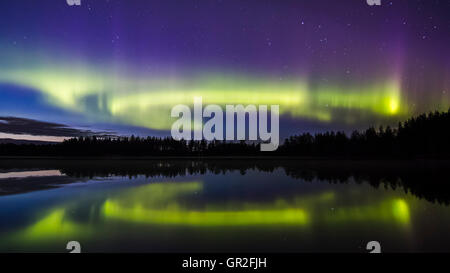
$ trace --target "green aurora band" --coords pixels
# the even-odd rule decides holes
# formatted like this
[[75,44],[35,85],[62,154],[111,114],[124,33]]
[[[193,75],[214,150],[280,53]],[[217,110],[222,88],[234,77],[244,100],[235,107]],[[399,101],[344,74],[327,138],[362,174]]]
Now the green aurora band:
[[192,105],[194,97],[202,96],[204,104],[217,104],[223,106],[229,104],[280,105],[280,115],[317,121],[325,123],[340,122],[347,124],[377,118],[406,117],[411,113],[407,101],[403,98],[399,81],[394,79],[364,86],[356,85],[313,85],[305,78],[286,78],[282,80],[268,77],[238,76],[230,74],[206,73],[188,77],[125,76],[121,73],[107,73],[100,69],[96,70],[82,65],[64,66],[52,66],[51,70],[45,66],[37,68],[19,69],[11,68],[0,71],[0,82],[31,88],[41,93],[49,105],[84,115],[90,120],[103,121],[110,121],[160,130],[169,130],[174,120],[170,115],[170,110],[177,104]]
[[[203,191],[203,182],[186,182],[178,183],[164,182],[140,186],[117,194],[105,200],[96,212],[100,215],[93,219],[101,219],[105,224],[118,221],[140,225],[185,226],[199,227],[252,226],[266,227],[283,225],[301,227],[307,230],[322,223],[333,226],[352,226],[358,223],[388,223],[403,229],[407,231],[411,229],[412,205],[417,199],[392,196],[366,204],[341,206],[330,214],[330,207],[337,207],[338,197],[335,192],[325,192],[298,196],[290,200],[281,199],[263,203],[248,202],[214,203],[202,208],[189,207],[189,198]],[[73,203],[48,210],[35,222],[10,236],[10,241],[28,243],[57,240],[73,236],[80,238],[92,236],[96,234],[93,223],[80,221],[71,218],[69,211],[74,211]]]

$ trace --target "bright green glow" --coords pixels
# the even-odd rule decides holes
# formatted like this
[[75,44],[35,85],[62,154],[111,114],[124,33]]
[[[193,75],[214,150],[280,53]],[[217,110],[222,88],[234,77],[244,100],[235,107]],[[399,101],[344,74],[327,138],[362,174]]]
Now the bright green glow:
[[163,224],[174,224],[207,226],[230,225],[247,225],[290,224],[305,225],[309,221],[306,212],[299,208],[283,208],[278,202],[278,206],[270,206],[266,209],[257,208],[246,205],[246,208],[238,208],[234,210],[218,210],[211,208],[207,208],[202,211],[183,208],[177,200],[185,195],[191,195],[204,189],[201,182],[185,182],[183,183],[155,183],[137,188],[122,194],[117,200],[113,199],[106,200],[102,207],[102,212],[105,217],[113,219],[117,219],[135,222]]
[[[202,190],[202,184],[198,182],[190,182],[188,183],[157,183],[137,188],[121,194],[118,198],[110,198],[105,201],[102,207],[102,214],[107,218],[142,223],[177,225],[212,226],[267,225],[286,224],[302,226],[309,226],[314,223],[327,222],[337,222],[344,223],[353,222],[376,221],[396,222],[403,224],[409,224],[409,207],[406,201],[402,199],[389,199],[380,203],[362,206],[341,207],[335,204],[335,192],[327,192],[314,195],[295,198],[291,201],[280,199],[267,203],[253,203],[243,202],[222,204],[210,204],[206,207],[201,209],[193,209],[185,206],[178,200],[183,196],[188,197]],[[335,206],[337,208],[330,215],[329,208]]]
[[[325,122],[340,121],[351,123],[358,119],[409,114],[407,103],[402,101],[401,90],[396,80],[361,87],[351,86],[317,86],[311,87],[306,79],[286,79],[281,81],[269,78],[209,75],[187,78],[177,77],[173,78],[165,77],[126,77],[113,73],[101,72],[81,66],[72,67],[52,65],[50,70],[47,65],[36,69],[8,70],[0,71],[0,81],[31,87],[43,93],[50,104],[75,112],[82,113],[93,119],[113,120],[128,124],[163,130],[169,129],[174,121],[170,116],[170,111],[173,106],[179,104],[192,105],[194,96],[203,96],[203,104],[216,104],[220,105],[233,104],[280,105],[280,114],[300,118],[305,118]],[[365,115],[358,115],[353,111],[357,111]]]
[[394,221],[401,224],[408,225],[410,224],[409,207],[408,203],[402,199],[397,199],[391,200],[391,199],[382,202],[375,206],[373,205],[360,206],[347,208],[340,208],[336,209],[334,213],[329,217],[324,220],[329,221],[336,222],[347,221],[385,221],[390,222]]
[[18,232],[17,236],[23,240],[27,241],[34,240],[44,240],[61,238],[65,238],[69,236],[75,235],[79,236],[82,234],[86,234],[92,231],[85,225],[76,223],[70,220],[66,219],[66,209],[56,209],[51,211],[48,215],[34,224],[28,227],[24,230]]
[[[291,199],[278,199],[261,203],[257,202],[241,202],[237,201],[222,203],[209,203],[204,206],[196,207],[191,206],[191,198],[195,198],[203,192],[203,182],[188,182],[176,183],[164,182],[150,184],[121,191],[105,200],[99,210],[93,208],[90,220],[86,222],[73,219],[67,212],[74,209],[73,204],[66,204],[49,211],[43,218],[32,224],[5,237],[9,239],[4,243],[18,244],[43,243],[58,240],[70,240],[84,238],[97,238],[103,236],[115,236],[123,233],[122,224],[134,226],[145,224],[158,225],[203,227],[262,226],[288,225],[303,228],[310,232],[314,226],[325,227],[352,226],[360,224],[392,224],[408,230],[411,223],[411,210],[408,202],[413,202],[414,198],[408,201],[397,197],[389,197],[365,204],[351,205],[341,204],[342,200],[350,197],[346,194],[341,196],[333,191],[298,196]],[[97,222],[91,222],[94,218]]]
[[405,200],[400,199],[396,199],[398,200],[393,201],[393,213],[398,221],[404,223],[409,223],[410,221],[410,210],[408,205]]
[[79,100],[86,96],[99,92],[105,89],[104,83],[101,77],[92,72],[82,72],[77,70],[67,69],[59,71],[35,70],[27,70],[5,71],[1,71],[0,81],[12,82],[16,84],[30,87],[43,92],[51,102],[58,106],[72,110],[76,110],[79,105]]
[[308,223],[308,218],[306,212],[300,209],[266,210],[221,211],[191,211],[193,210],[183,211],[177,207],[179,206],[169,207],[165,210],[158,210],[148,209],[138,205],[128,208],[123,207],[113,201],[107,200],[103,206],[102,211],[106,217],[116,219],[137,222],[167,224],[176,224],[200,226],[220,226],[261,225],[287,224],[304,225]]
[[327,105],[334,108],[369,110],[380,115],[391,115],[400,114],[401,111],[406,111],[406,106],[400,107],[400,88],[397,82],[388,82],[388,83],[367,87],[363,90],[352,88],[344,91],[344,88],[323,87],[318,89],[319,91],[314,98],[319,105]]

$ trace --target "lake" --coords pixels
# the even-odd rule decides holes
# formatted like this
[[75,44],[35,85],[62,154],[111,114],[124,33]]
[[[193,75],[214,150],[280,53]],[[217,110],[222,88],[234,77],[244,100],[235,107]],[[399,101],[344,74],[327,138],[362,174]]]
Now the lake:
[[83,252],[156,252],[160,253],[183,252],[260,252],[283,253],[318,252],[368,252],[365,245],[370,241],[379,241],[383,252],[450,252],[450,190],[448,174],[450,163],[446,161],[317,160],[297,159],[178,159],[115,160],[21,159],[0,159],[0,252],[68,252],[65,245],[70,241],[79,241]]

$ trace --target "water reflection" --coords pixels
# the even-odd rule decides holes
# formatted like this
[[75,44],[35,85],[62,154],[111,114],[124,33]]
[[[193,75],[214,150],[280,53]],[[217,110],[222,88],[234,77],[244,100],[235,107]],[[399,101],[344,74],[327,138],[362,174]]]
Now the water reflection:
[[193,198],[203,188],[203,184],[199,182],[189,182],[180,184],[166,183],[160,183],[143,186],[130,190],[120,195],[115,198],[107,199],[103,205],[102,210],[103,215],[107,218],[118,219],[126,221],[179,225],[210,226],[251,225],[266,225],[281,224],[304,225],[308,224],[308,216],[304,209],[296,206],[291,206],[283,204],[282,200],[273,204],[241,203],[232,203],[228,204],[228,208],[220,207],[215,207],[215,203],[208,203],[208,206],[202,209],[192,209],[180,202],[181,195],[186,195]]
[[36,222],[28,226],[21,230],[17,233],[12,233],[12,238],[17,239],[24,242],[37,242],[45,240],[53,240],[59,238],[63,238],[69,236],[74,236],[78,237],[83,234],[85,234],[92,231],[89,226],[82,223],[78,223],[70,219],[66,209],[62,208],[58,208],[51,211]]
[[227,208],[216,206],[212,203],[202,210],[189,208],[178,203],[177,193],[182,194],[193,194],[202,189],[202,184],[194,182],[177,185],[164,183],[144,186],[133,189],[121,194],[115,198],[107,199],[103,205],[102,212],[106,218],[110,218],[136,222],[187,225],[218,226],[241,225],[268,225],[285,224],[303,226],[318,224],[322,222],[343,222],[377,220],[391,222],[395,221],[402,224],[408,224],[410,220],[409,211],[409,206],[404,199],[387,199],[382,202],[371,205],[340,208],[331,214],[323,210],[314,210],[325,205],[329,206],[334,204],[334,192],[308,196],[295,196],[291,202],[283,199],[278,199],[271,203],[236,202],[227,204]]
[[[236,171],[243,175],[250,171],[256,171],[269,174],[281,169],[284,175],[306,182],[323,181],[330,183],[346,183],[353,182],[358,184],[367,183],[376,188],[383,186],[394,189],[401,188],[406,192],[410,192],[419,198],[423,198],[431,202],[450,204],[450,186],[448,182],[448,169],[450,165],[450,161],[416,160],[392,161],[365,161],[343,160],[339,161],[329,160],[259,160],[251,159],[249,160],[75,160],[15,160],[10,160],[6,162],[0,162],[0,175],[9,169],[26,168],[42,168],[47,169],[43,173],[53,173],[80,180],[93,179],[97,177],[126,177],[131,178],[142,175],[148,178],[163,177],[170,178],[183,176],[212,174],[217,175]],[[6,192],[6,183],[0,183],[0,192]],[[276,187],[276,183],[269,185]]]
[[58,170],[40,170],[36,171],[26,171],[12,172],[0,173],[0,179],[20,178],[33,177],[39,177],[58,176],[62,176],[61,172]]
[[[429,165],[422,162],[411,167],[400,163],[395,166],[386,164],[382,170],[379,163],[372,167],[370,162],[348,165],[336,162],[311,163],[262,161],[258,162],[208,161],[176,161],[82,162],[53,162],[45,167],[57,167],[61,173],[79,183],[55,189],[0,197],[0,251],[41,251],[64,252],[65,243],[70,240],[80,240],[86,251],[114,252],[119,251],[259,251],[282,252],[313,251],[363,251],[366,241],[381,240],[386,251],[445,251],[450,238],[445,231],[450,227],[450,207],[427,201],[432,200],[447,204],[444,162]],[[425,175],[432,179],[425,185],[416,183]]]

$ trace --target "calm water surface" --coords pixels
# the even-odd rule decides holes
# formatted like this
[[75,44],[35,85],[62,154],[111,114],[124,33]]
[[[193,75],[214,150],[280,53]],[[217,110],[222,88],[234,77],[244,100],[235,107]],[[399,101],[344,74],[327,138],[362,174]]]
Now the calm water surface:
[[380,166],[373,162],[360,163],[348,162],[305,163],[272,161],[256,162],[251,160],[213,161],[137,161],[121,162],[31,161],[0,163],[0,252],[64,252],[68,241],[80,241],[83,252],[318,252],[365,252],[367,241],[380,241],[383,251],[450,251],[450,220],[449,193],[446,162],[439,168],[436,164],[384,163]]

